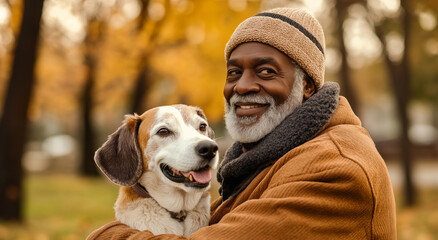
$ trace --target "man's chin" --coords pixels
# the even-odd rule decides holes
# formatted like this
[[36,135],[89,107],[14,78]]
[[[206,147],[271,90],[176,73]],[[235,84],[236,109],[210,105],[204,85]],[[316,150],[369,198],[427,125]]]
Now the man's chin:
[[235,120],[234,124],[235,123],[239,128],[246,129],[244,128],[249,128],[255,125],[259,122],[260,118],[259,118],[256,116],[250,116],[252,117],[244,116],[244,117],[236,115],[234,118]]
[[246,143],[257,142],[272,130],[270,124],[264,123],[261,119],[256,116],[252,117],[238,117],[232,113],[227,113],[225,119],[226,126],[231,136],[234,140],[239,142]]

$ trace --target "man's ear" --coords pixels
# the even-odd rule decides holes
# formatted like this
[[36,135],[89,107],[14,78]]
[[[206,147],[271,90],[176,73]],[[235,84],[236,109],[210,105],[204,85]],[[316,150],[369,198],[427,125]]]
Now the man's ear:
[[137,115],[127,115],[122,126],[117,129],[114,133],[110,135],[107,141],[96,151],[94,159],[100,170],[113,182],[119,185],[126,186],[131,186],[137,183],[143,171],[142,153],[138,141],[138,128],[141,121]]
[[315,85],[312,80],[307,75],[303,81],[303,99],[304,101],[311,97],[315,92]]

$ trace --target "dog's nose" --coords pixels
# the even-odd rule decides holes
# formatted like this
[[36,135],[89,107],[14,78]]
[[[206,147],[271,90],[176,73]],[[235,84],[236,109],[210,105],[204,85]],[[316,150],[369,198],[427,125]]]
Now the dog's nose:
[[204,159],[206,160],[210,160],[214,158],[215,157],[218,150],[218,147],[216,143],[209,141],[202,141],[198,143],[198,144],[195,148],[196,153]]

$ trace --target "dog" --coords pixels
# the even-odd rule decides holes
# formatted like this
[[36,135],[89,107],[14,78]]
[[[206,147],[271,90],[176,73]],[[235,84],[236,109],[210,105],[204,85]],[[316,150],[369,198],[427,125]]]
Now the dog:
[[96,164],[106,177],[114,183],[121,186],[114,208],[116,219],[132,228],[151,231],[155,235],[170,233],[187,236],[200,228],[207,225],[210,217],[210,196],[209,192],[212,170],[216,168],[218,163],[218,146],[214,140],[214,133],[200,107],[181,105],[163,106],[151,109],[140,115],[126,115],[122,124],[95,153],[95,160]]

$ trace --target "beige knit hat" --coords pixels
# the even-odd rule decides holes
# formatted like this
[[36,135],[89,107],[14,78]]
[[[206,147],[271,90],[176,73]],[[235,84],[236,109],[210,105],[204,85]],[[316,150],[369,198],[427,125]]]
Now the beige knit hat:
[[323,30],[318,21],[309,12],[302,9],[286,8],[278,8],[263,12],[258,14],[243,21],[236,29],[230,38],[225,48],[225,59],[228,60],[233,50],[239,45],[246,42],[259,42],[270,45],[283,52],[294,60],[314,81],[317,89],[321,88],[324,82],[324,76],[325,68],[324,63],[325,41]]

